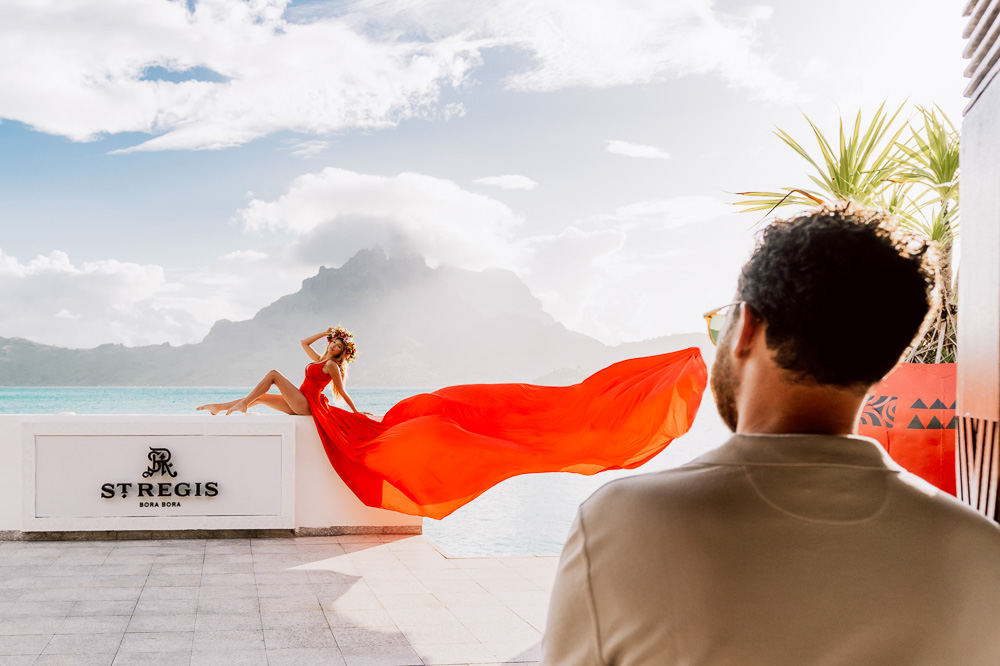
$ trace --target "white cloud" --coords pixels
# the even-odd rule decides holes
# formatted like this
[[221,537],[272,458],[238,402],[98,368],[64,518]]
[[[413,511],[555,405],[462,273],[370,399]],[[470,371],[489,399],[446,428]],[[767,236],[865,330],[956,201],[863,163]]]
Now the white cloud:
[[701,196],[684,196],[661,200],[642,201],[620,207],[611,215],[596,216],[590,221],[604,224],[610,221],[629,226],[653,220],[658,226],[674,228],[691,224],[701,223],[707,220],[724,217],[733,214],[735,210],[733,206],[725,203],[718,199]]
[[296,156],[306,159],[310,159],[316,157],[326,151],[331,145],[330,141],[318,140],[309,140],[294,143],[291,147],[291,153]]
[[0,251],[0,301],[4,302],[6,312],[0,332],[2,337],[23,337],[34,341],[68,347],[87,347],[111,341],[132,344],[159,342],[183,328],[188,315],[182,312],[159,309],[153,303],[157,296],[170,290],[161,267],[109,260],[74,265],[66,253],[57,250],[24,263]]
[[495,176],[479,178],[473,181],[478,184],[488,185],[510,190],[510,189],[531,190],[537,187],[537,182],[523,175],[504,175],[500,176]]
[[613,213],[582,219],[559,234],[529,238],[520,243],[525,251],[519,272],[552,316],[569,328],[587,333],[609,343],[655,337],[669,333],[696,331],[701,323],[700,314],[730,297],[738,271],[753,244],[744,219],[732,207],[710,197],[690,196],[658,201],[641,202],[619,208]]
[[558,322],[611,343],[698,329],[700,313],[729,298],[737,272],[752,244],[746,219],[714,198],[695,196],[639,202],[578,221],[558,233],[525,235],[520,217],[494,199],[462,189],[452,181],[409,172],[387,178],[332,168],[295,178],[285,194],[270,202],[254,198],[233,218],[249,232],[265,236],[265,249],[227,252],[211,264],[195,268],[165,268],[110,259],[76,264],[61,250],[24,262],[0,252],[0,296],[8,314],[0,324],[0,337],[21,337],[59,346],[88,347],[112,341],[129,345],[198,342],[218,319],[244,320],[281,296],[293,292],[322,265],[339,266],[360,249],[378,244],[389,251],[415,251],[425,256],[431,265],[442,263],[475,270],[497,265],[515,270]]
[[[574,86],[604,87],[644,83],[690,74],[714,74],[757,98],[802,101],[795,86],[777,74],[757,46],[757,25],[770,17],[767,11],[755,11],[740,19],[713,10],[710,0],[667,2],[660,0],[507,0],[460,4],[435,0],[389,3],[363,0],[336,12],[299,12],[300,22],[287,19],[288,0],[199,0],[192,11],[178,0],[83,0],[55,5],[28,0],[10,0],[4,4],[0,40],[0,94],[0,118],[18,120],[40,131],[82,142],[125,131],[154,135],[130,150],[225,149],[280,130],[323,135],[345,130],[386,128],[415,117],[459,118],[467,111],[462,101],[439,105],[444,87],[462,88],[491,47],[511,47],[530,55],[533,66],[508,78],[513,90],[548,91]],[[148,74],[173,71],[173,81]]]
[[509,241],[511,231],[524,221],[505,205],[491,198],[464,190],[452,181],[414,173],[403,173],[391,177],[362,174],[342,169],[328,168],[318,173],[300,176],[291,183],[287,193],[272,201],[253,198],[234,218],[250,230],[290,231],[296,238],[295,255],[308,260],[328,257],[323,263],[336,265],[344,261],[360,248],[378,244],[389,249],[406,249],[423,255],[430,265],[446,263],[474,268],[511,265],[514,258]]
[[247,319],[268,303],[299,288],[302,279],[316,273],[316,266],[303,266],[282,257],[254,251],[232,252],[213,264],[195,269],[172,268],[132,263],[112,259],[75,264],[65,252],[57,250],[24,263],[0,250],[0,298],[7,311],[0,324],[0,337],[21,337],[40,343],[73,348],[87,348],[107,343],[119,343],[131,346],[165,343],[180,344],[199,342],[218,319]]
[[400,30],[423,30],[432,40],[458,34],[484,39],[484,46],[501,45],[515,47],[533,58],[532,66],[507,78],[508,88],[525,91],[550,91],[574,86],[603,87],[648,83],[676,76],[713,74],[721,77],[730,87],[748,91],[753,98],[786,102],[804,99],[796,84],[777,73],[758,43],[758,27],[772,18],[769,7],[752,7],[742,16],[729,15],[714,9],[712,0],[575,0],[481,0],[459,4],[443,0],[413,0],[403,3],[380,0],[358,0],[346,18],[369,28],[393,26]]
[[606,152],[632,157],[656,159],[671,159],[671,155],[659,148],[651,146],[631,143],[617,140],[607,140]]
[[[282,17],[288,0],[198,0],[192,13],[182,1],[83,0],[58,6],[26,0],[5,3],[0,38],[0,76],[0,117],[21,121],[41,131],[84,141],[107,133],[140,132],[158,135],[133,150],[219,148],[237,145],[279,130],[326,134],[347,128],[377,128],[391,126],[404,119],[433,114],[442,86],[460,85],[479,58],[466,44],[451,40],[433,43],[390,38],[376,42],[333,18],[305,24],[287,23]],[[210,70],[218,80],[165,81],[143,79],[150,66],[176,72]]]
[[234,251],[221,256],[220,259],[224,261],[232,261],[248,263],[260,261],[267,258],[269,254],[253,250],[242,250],[240,251]]

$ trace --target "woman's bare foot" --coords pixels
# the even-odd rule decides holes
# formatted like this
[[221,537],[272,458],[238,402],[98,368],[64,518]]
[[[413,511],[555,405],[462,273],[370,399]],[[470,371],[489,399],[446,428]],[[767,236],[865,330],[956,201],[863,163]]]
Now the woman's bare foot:
[[242,399],[229,404],[226,410],[226,415],[229,415],[235,412],[246,413],[249,406],[249,403],[244,399]]
[[208,404],[197,407],[196,410],[200,410],[209,411],[213,415],[217,414],[224,409],[227,409],[231,403],[211,403],[213,404]]

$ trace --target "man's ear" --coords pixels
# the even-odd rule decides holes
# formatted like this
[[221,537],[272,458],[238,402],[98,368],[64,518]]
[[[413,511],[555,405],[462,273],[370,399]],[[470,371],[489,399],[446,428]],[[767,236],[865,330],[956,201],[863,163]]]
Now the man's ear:
[[740,304],[740,316],[736,323],[737,327],[736,338],[733,347],[733,353],[738,359],[747,357],[760,336],[764,336],[765,323],[759,312],[748,303],[744,302]]

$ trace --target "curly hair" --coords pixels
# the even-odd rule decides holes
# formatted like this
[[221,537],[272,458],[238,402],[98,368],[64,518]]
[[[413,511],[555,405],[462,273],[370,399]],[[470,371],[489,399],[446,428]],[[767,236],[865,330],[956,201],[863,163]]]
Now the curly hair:
[[766,323],[766,343],[779,367],[791,372],[796,381],[855,388],[874,384],[887,374],[931,319],[939,306],[937,251],[933,243],[902,232],[889,214],[863,208],[848,201],[808,211],[788,219],[775,221],[764,229],[750,261],[744,266],[738,284],[738,298],[757,310]]

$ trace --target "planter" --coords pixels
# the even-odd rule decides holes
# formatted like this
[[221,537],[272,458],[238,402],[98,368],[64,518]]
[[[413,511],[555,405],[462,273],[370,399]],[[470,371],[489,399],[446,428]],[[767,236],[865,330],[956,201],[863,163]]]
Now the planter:
[[858,431],[860,435],[877,439],[897,463],[945,492],[956,495],[956,471],[955,446],[957,429],[956,408],[956,364],[923,364],[903,363],[872,389],[860,416]]

